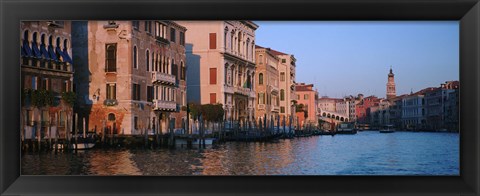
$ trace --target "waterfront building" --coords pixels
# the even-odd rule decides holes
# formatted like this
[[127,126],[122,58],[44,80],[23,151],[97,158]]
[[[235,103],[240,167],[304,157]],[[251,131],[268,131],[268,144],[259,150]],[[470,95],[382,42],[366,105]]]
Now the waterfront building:
[[363,98],[363,94],[362,96],[359,96],[360,101],[355,105],[356,119],[356,121],[360,127],[368,128],[369,124],[369,114],[367,113],[367,109],[372,106],[379,103],[379,98],[378,98],[375,96],[371,96]]
[[[426,109],[427,113],[426,118],[427,129],[432,130],[437,130],[446,129],[445,122],[447,117],[446,112],[447,106],[450,98],[450,94],[455,91],[458,87],[458,81],[447,81],[439,87],[434,89],[431,91],[425,93]],[[456,99],[453,96],[452,99]]]
[[388,80],[386,86],[386,96],[388,100],[392,99],[396,97],[396,88],[394,79],[394,75],[392,71],[392,68],[390,68],[390,71],[388,75]]
[[201,104],[219,103],[223,105],[225,110],[225,117],[228,121],[232,120],[237,121],[249,121],[255,119],[254,109],[256,93],[255,90],[255,31],[259,26],[250,21],[177,21],[177,23],[187,28],[191,33],[186,38],[186,48],[187,62],[189,69],[187,70],[188,102],[193,102]]
[[446,130],[455,131],[459,132],[459,89],[458,87],[453,89],[453,91],[449,93],[448,99],[445,104],[445,118],[444,116],[445,124],[444,122]]
[[57,136],[65,139],[67,131],[71,131],[73,108],[70,99],[75,94],[72,92],[73,72],[73,67],[71,43],[71,22],[67,21],[22,21],[20,24],[20,39],[21,57],[20,61],[21,73],[22,100],[21,113],[21,133],[22,139],[46,138],[45,137],[53,138]]
[[255,74],[256,82],[255,84],[256,86],[255,90],[257,94],[257,101],[255,105],[255,116],[257,116],[257,121],[262,119],[266,117],[268,121],[272,120],[276,121],[279,116],[280,110],[279,77],[279,73],[278,69],[279,65],[279,58],[271,52],[271,48],[265,48],[257,45],[255,48],[256,64],[256,70]]
[[317,112],[318,102],[318,92],[313,89],[314,84],[297,83],[295,87],[295,89],[297,97],[297,105],[301,105],[305,106],[303,107],[307,114],[305,119],[305,114],[306,113],[297,111],[296,113],[298,121],[298,126],[302,127],[305,125],[310,124],[315,126],[318,125],[318,116],[316,112]]
[[380,99],[378,103],[375,103],[375,105],[370,107],[371,108],[367,109],[367,113],[369,113],[370,121],[370,126],[372,127],[381,128],[386,125],[391,125],[390,118],[391,120],[390,114],[391,116],[390,108],[391,110],[391,101],[384,99]]
[[341,99],[333,98],[331,98],[327,96],[322,96],[322,97],[318,99],[318,107],[323,113],[323,111],[330,112],[337,112],[336,105],[338,102],[342,101]]
[[75,80],[78,106],[76,110],[79,114],[80,119],[85,118],[87,129],[101,132],[104,126],[109,133],[130,135],[142,134],[146,131],[160,133],[166,133],[175,129],[182,130],[185,126],[185,120],[186,112],[182,110],[186,105],[186,69],[185,38],[186,28],[172,21],[79,21],[73,23],[74,34],[73,39],[74,60],[76,61]]
[[402,127],[402,110],[403,112],[402,106],[403,102],[402,101],[405,96],[407,96],[406,94],[404,95],[397,96],[394,98],[389,100],[390,102],[389,114],[390,118],[389,121],[390,121],[390,125],[392,125],[397,129],[401,129]]
[[289,122],[290,118],[294,118],[296,113],[295,109],[295,102],[296,98],[295,89],[296,67],[296,60],[294,55],[281,52],[271,49],[270,52],[279,58],[279,63],[278,67],[279,73],[280,107],[280,116],[281,118],[285,117],[287,125]]
[[350,115],[350,101],[345,98],[341,99],[335,103],[335,108],[337,113],[348,118]]
[[409,130],[423,130],[427,128],[426,123],[426,113],[427,115],[426,109],[425,94],[436,89],[431,87],[430,87],[421,90],[415,93],[411,93],[410,95],[407,95],[402,98],[402,128]]

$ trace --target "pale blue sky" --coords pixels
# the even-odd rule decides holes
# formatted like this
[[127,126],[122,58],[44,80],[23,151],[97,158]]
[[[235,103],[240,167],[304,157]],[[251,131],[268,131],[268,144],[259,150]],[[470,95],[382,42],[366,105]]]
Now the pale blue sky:
[[448,80],[459,80],[459,26],[458,21],[449,21],[357,22],[314,21],[309,22],[281,21],[254,21],[260,26],[256,31],[256,44],[290,54],[294,54],[297,60],[296,78],[297,82],[313,83],[321,96],[340,97],[362,93],[367,96],[372,95],[385,98],[387,77],[390,66],[392,66],[395,76],[397,95],[418,91],[426,87],[436,87]]

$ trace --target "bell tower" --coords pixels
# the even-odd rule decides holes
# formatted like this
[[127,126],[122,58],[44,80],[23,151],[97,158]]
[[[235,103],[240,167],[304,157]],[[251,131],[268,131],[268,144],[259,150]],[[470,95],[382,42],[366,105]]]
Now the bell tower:
[[394,75],[392,71],[392,67],[390,67],[390,71],[388,75],[388,81],[386,85],[386,96],[388,100],[392,99],[396,97],[396,90],[395,86]]

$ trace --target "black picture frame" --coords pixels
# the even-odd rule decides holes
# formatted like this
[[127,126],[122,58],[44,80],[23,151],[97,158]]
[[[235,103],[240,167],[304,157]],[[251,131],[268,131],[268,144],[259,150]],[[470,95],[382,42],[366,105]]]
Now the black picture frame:
[[[480,195],[479,156],[479,136],[480,44],[480,6],[477,0],[314,0],[205,0],[121,1],[41,0],[37,1],[19,0],[0,0],[1,33],[0,56],[1,63],[0,70],[0,147],[0,194],[5,195],[166,195],[457,195]],[[20,74],[19,25],[21,20],[140,20],[156,18],[178,20],[346,20],[460,20],[460,142],[460,176],[290,176],[194,176],[190,177],[122,176],[20,176],[20,135],[19,131],[20,105]]]

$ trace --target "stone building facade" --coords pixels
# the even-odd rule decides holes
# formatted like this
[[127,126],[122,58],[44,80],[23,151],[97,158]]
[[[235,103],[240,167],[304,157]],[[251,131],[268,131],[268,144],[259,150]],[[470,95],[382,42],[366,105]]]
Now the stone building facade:
[[104,126],[109,133],[132,135],[148,132],[165,133],[169,130],[185,128],[186,112],[180,109],[186,105],[186,70],[185,37],[186,28],[170,21],[80,21],[73,24],[74,33],[74,60],[78,61],[75,74],[75,80],[78,102],[77,110],[80,117],[86,119],[88,129],[99,132]]
[[[22,94],[21,123],[22,130],[21,135],[23,139],[45,138],[49,136],[62,138],[66,137],[66,133],[71,131],[73,109],[71,104],[64,100],[63,98],[66,93],[72,93],[73,67],[71,43],[71,22],[65,21],[22,21],[20,24],[20,34],[21,58],[20,56]],[[51,99],[51,102],[39,100]]]
[[186,38],[186,49],[188,68],[187,72],[188,82],[188,102],[195,102],[201,104],[219,103],[223,105],[225,110],[225,117],[227,121],[251,121],[255,119],[255,113],[254,109],[255,103],[255,31],[259,26],[250,21],[177,21],[177,23],[187,28],[191,33]]
[[262,47],[257,45],[255,50],[256,62],[257,65],[255,74],[256,84],[255,82],[256,87],[255,90],[257,94],[257,98],[255,110],[255,116],[257,116],[257,121],[266,117],[267,121],[273,120],[275,121],[279,117],[280,111],[280,102],[279,79],[279,58],[271,52],[271,49]]

